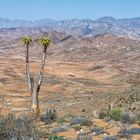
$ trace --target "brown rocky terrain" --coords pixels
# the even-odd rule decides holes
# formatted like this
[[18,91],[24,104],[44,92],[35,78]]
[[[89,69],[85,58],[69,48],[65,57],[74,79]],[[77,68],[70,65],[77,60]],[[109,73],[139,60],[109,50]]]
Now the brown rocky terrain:
[[[45,109],[55,109],[60,117],[69,114],[77,116],[89,116],[96,115],[100,111],[108,109],[110,104],[114,107],[119,106],[125,111],[129,111],[139,115],[140,111],[139,79],[140,77],[139,73],[140,69],[140,41],[114,36],[115,35],[106,34],[99,36],[86,38],[69,36],[65,34],[56,32],[52,32],[48,34],[53,38],[53,45],[48,49],[48,53],[46,62],[44,79],[39,98],[40,100],[40,106],[43,113]],[[21,37],[12,39],[12,38],[1,37],[0,42],[0,108],[1,114],[5,114],[11,112],[17,113],[22,112],[30,112],[31,98],[25,76],[25,61],[24,54],[25,48],[21,41]],[[39,36],[43,33],[35,33],[34,36],[35,40],[30,48],[30,63],[32,76],[36,78],[38,77],[39,65],[40,64],[41,50],[38,41]],[[62,135],[67,135],[67,133],[62,133]]]
[[[96,38],[77,38],[70,36],[59,35],[59,39],[55,36],[53,45],[48,49],[48,53],[45,70],[45,75],[42,90],[41,88],[40,103],[43,108],[47,108],[50,106],[57,108],[61,112],[72,111],[73,114],[75,112],[74,108],[77,109],[76,113],[81,113],[82,108],[86,110],[85,113],[91,113],[99,107],[98,105],[100,103],[100,107],[105,105],[108,100],[113,100],[106,98],[114,98],[113,95],[117,96],[122,92],[130,87],[129,78],[139,73],[139,69],[140,65],[139,60],[140,42],[138,41],[118,37],[107,34],[104,35],[95,37]],[[0,85],[1,89],[0,93],[1,99],[1,103],[3,107],[13,111],[24,110],[30,110],[30,106],[31,100],[25,78],[24,47],[20,38],[15,40],[5,41],[1,41],[0,48],[1,53],[0,58],[1,67],[0,68]],[[34,44],[30,47],[31,55],[31,70],[33,74],[37,77],[39,66],[41,49],[36,38]],[[33,35],[37,38],[38,35]],[[105,97],[110,95],[111,97]]]

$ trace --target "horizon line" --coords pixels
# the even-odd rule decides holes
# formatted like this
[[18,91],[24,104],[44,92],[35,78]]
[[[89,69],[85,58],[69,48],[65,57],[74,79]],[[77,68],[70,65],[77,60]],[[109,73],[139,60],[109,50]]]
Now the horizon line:
[[46,17],[47,18],[42,18],[34,20],[27,19],[17,18],[14,19],[10,18],[0,17],[0,19],[8,20],[12,21],[21,20],[30,22],[34,22],[42,20],[48,20],[59,21],[72,20],[90,20],[94,21],[102,18],[111,18],[116,20],[127,19],[131,19],[140,18],[140,16],[138,17],[128,17],[124,18],[126,17],[122,18],[118,18],[111,16],[102,16],[100,17],[95,19],[89,18],[73,18],[59,19],[48,18]]

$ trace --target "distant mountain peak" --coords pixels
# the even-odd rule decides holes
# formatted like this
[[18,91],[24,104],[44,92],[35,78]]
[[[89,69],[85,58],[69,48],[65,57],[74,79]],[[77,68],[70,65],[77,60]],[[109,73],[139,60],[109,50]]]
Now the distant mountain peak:
[[12,20],[1,18],[0,19],[0,28],[18,28],[22,27],[27,28],[33,28],[35,29],[46,28],[55,30],[59,32],[63,32],[69,34],[69,35],[86,37],[90,37],[105,34],[107,33],[119,36],[133,38],[133,39],[137,39],[140,38],[140,18],[121,19],[116,19],[112,17],[108,16],[104,17],[102,17],[95,20],[87,19],[75,19],[59,20],[61,21],[49,19],[44,19],[33,21],[22,20],[18,19],[16,20]]
[[109,16],[105,16],[105,17],[98,18],[96,21],[109,22],[113,22],[117,20],[113,17]]

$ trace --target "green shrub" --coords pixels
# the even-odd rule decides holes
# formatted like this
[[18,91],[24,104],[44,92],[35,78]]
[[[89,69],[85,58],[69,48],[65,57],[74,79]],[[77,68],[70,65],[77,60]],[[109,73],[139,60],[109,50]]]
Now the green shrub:
[[51,136],[47,139],[50,140],[67,140],[62,136]]
[[119,121],[120,120],[122,115],[122,111],[118,108],[115,108],[107,112],[107,115],[112,119],[116,121]]

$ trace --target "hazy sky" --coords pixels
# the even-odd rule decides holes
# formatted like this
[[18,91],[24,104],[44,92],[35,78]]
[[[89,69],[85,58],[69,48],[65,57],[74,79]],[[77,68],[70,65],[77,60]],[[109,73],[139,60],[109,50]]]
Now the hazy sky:
[[0,17],[4,18],[17,19],[22,19],[35,20],[45,18],[49,18],[58,20],[60,19],[64,19],[79,18],[79,19],[83,18],[87,18],[94,19],[105,16],[112,16],[116,18],[140,17],[140,0],[0,0]]

